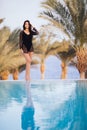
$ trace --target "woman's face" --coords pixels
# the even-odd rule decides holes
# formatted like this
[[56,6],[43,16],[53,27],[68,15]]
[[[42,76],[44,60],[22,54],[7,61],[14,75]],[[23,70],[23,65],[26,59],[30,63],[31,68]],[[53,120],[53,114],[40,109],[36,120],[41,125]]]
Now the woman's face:
[[29,29],[29,23],[27,21],[25,24],[25,29]]

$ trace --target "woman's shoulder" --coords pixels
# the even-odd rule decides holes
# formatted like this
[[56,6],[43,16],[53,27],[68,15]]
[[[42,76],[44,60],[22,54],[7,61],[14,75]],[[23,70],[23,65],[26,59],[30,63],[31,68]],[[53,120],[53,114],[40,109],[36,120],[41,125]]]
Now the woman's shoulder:
[[19,34],[21,35],[19,36],[22,36],[24,31],[22,29]]

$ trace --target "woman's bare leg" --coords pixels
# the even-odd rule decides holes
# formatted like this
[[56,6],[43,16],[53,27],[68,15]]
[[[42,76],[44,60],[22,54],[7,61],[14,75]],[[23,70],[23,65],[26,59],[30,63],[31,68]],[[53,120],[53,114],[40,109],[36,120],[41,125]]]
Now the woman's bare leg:
[[32,62],[32,60],[33,52],[29,52],[29,56],[30,56]]
[[26,53],[22,54],[24,55],[26,62],[26,72],[25,77],[26,81],[29,81],[30,79],[30,70],[31,58],[29,54],[30,53]]

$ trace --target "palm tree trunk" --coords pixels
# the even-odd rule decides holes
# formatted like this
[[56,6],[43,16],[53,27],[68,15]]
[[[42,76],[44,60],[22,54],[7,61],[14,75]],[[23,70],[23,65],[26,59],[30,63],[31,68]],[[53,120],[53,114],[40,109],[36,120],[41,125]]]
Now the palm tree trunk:
[[44,62],[41,62],[40,70],[41,72],[41,79],[44,79],[45,75],[44,77],[45,73],[45,66]]
[[1,72],[0,75],[0,79],[3,80],[8,80],[9,72],[8,70]]
[[18,73],[19,75],[18,69],[14,69],[12,73],[13,74],[13,78],[14,80],[18,80]]
[[66,79],[67,77],[67,67],[66,63],[62,61],[61,66],[62,71],[61,75],[61,79]]
[[79,48],[76,53],[77,59],[77,68],[80,74],[80,79],[85,79],[85,73],[87,69],[87,49],[81,48]]
[[80,79],[85,79],[85,72],[81,72],[80,75]]

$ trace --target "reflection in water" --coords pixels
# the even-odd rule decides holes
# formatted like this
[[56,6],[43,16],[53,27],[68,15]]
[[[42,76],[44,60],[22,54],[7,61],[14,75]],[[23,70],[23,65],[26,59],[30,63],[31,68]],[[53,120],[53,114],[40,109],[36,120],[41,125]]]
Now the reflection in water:
[[[74,95],[74,97],[69,97],[71,98],[62,105],[61,106],[59,110],[58,110],[55,109],[54,113],[53,111],[54,115],[51,115],[53,116],[51,117],[56,119],[56,124],[53,129],[54,130],[87,130],[87,106],[86,108],[87,104],[87,81],[80,81],[78,82],[77,80],[76,85],[76,87]],[[56,118],[55,115],[57,115],[57,116]],[[57,114],[56,113],[57,111]]]
[[26,94],[25,93],[25,89],[23,83],[19,82],[11,81],[13,82],[8,81],[4,82],[3,80],[1,83],[0,81],[0,111],[7,110],[5,109],[11,108],[11,104],[14,102],[16,102],[20,104],[22,103],[24,98],[25,98]]
[[[22,112],[21,115],[21,130],[87,130],[87,80],[84,81],[82,80],[78,81],[61,81],[56,84],[54,81],[52,84],[48,83],[39,83],[38,81],[38,84],[34,83],[32,90],[33,92],[31,97],[31,85],[27,82],[25,87],[25,82],[4,82],[0,83],[0,130],[20,130],[20,124],[19,126],[20,118],[19,119],[20,115],[21,108],[24,103],[26,97],[26,102]],[[11,119],[12,121],[10,126],[10,123]],[[32,102],[32,98],[33,96],[33,100]],[[37,127],[37,125],[39,126],[41,127]]]
[[81,81],[77,81],[76,92],[76,102],[77,108],[76,106],[77,113],[74,112],[74,116],[75,122],[73,126],[76,128],[79,128],[76,130],[87,130],[87,108],[86,110],[87,106],[87,81],[85,80]]
[[31,86],[29,82],[27,82],[26,85],[26,89],[27,99],[26,104],[23,109],[22,116],[21,114],[22,125],[21,123],[22,130],[39,130],[39,127],[35,128],[34,115],[35,112],[32,100],[31,95],[31,91],[30,90]]

